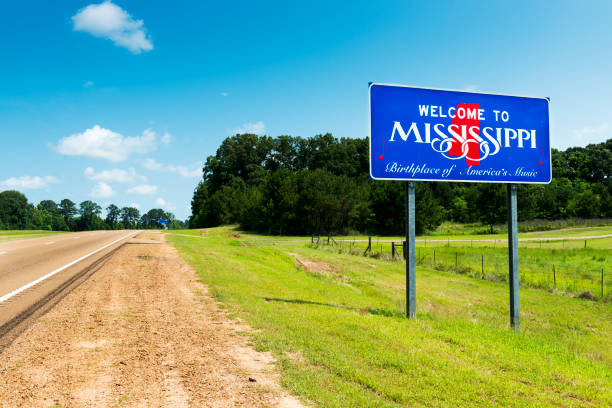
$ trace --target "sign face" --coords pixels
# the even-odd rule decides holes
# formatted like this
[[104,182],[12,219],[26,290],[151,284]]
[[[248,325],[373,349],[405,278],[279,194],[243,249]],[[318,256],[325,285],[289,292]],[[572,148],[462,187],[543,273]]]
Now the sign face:
[[549,101],[545,98],[526,97],[431,89],[372,83],[370,87],[370,177],[379,180],[449,181],[462,182],[531,183],[549,184],[552,176],[549,123]]
[[168,223],[168,219],[159,219],[158,221],[163,224],[164,224]]

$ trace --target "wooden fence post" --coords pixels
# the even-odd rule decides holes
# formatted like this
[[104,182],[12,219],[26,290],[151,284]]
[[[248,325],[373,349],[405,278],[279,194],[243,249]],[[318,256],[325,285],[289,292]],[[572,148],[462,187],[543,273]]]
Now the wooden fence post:
[[363,254],[365,256],[367,252],[368,256],[371,256],[371,236],[369,236],[368,242],[368,246],[365,250]]
[[481,252],[481,273],[483,280],[484,278],[484,256]]

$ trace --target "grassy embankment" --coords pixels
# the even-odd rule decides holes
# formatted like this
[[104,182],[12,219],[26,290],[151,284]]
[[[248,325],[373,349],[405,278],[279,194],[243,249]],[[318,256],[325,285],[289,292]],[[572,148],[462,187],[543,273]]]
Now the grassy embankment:
[[[606,237],[612,234],[612,226],[564,228],[559,230],[519,233],[519,244],[520,280],[523,285],[550,290],[560,294],[575,296],[581,295],[600,300],[612,301],[612,237]],[[463,225],[455,224],[441,228],[430,235],[418,237],[416,243],[417,264],[439,270],[459,273],[482,279],[506,281],[508,273],[507,235],[502,234],[486,235],[477,235],[473,233],[474,227],[467,228]],[[362,255],[367,245],[368,236],[335,237],[327,246],[328,238],[322,236],[318,248],[343,253]],[[392,259],[391,241],[395,241],[398,252],[395,258],[401,260],[401,245],[402,237],[373,237],[371,256],[384,259]],[[294,244],[300,240],[309,241],[311,237],[257,237],[258,242],[274,243],[278,245]],[[449,235],[449,231],[453,231],[456,235]],[[584,240],[580,237],[592,237]]]
[[278,246],[269,238],[239,233],[229,228],[209,229],[204,239],[195,231],[180,231],[193,237],[169,233],[168,238],[209,287],[212,293],[229,311],[243,319],[255,330],[249,334],[258,349],[270,350],[278,357],[284,385],[313,406],[344,407],[455,406],[543,406],[612,406],[612,304],[560,296],[536,289],[521,288],[521,334],[508,330],[508,290],[506,284],[421,267],[417,268],[417,321],[404,319],[404,264],[381,259],[367,258],[314,249],[302,240],[287,238]]
[[5,241],[22,239],[42,237],[64,233],[66,232],[58,231],[36,230],[0,230],[0,242]]
[[[612,238],[593,238],[585,240],[573,240],[563,230],[554,235],[548,232],[545,241],[524,241],[519,243],[520,283],[527,286],[542,288],[568,295],[581,295],[607,301],[612,300]],[[456,240],[450,239],[433,241],[417,240],[416,244],[417,264],[440,270],[456,272],[478,278],[501,281],[507,281],[508,263],[507,240],[492,241]],[[366,244],[362,241],[331,241],[332,245],[327,245],[327,239],[322,239],[319,248],[342,253],[362,254]],[[386,259],[392,259],[391,244],[384,239],[373,238],[371,256]],[[520,234],[531,239],[542,237],[540,233]],[[396,240],[398,252],[394,259],[401,259],[400,238]],[[591,232],[594,237],[595,231],[583,231],[583,235]],[[568,238],[560,242],[559,238]]]

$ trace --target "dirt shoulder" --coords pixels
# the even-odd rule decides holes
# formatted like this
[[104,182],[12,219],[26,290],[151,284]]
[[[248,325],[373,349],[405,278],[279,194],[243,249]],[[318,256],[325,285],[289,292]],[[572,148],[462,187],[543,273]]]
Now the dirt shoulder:
[[110,406],[167,407],[302,407],[299,401],[282,390],[270,354],[255,352],[237,332],[246,328],[228,319],[218,308],[191,268],[183,262],[174,248],[164,242],[163,234],[145,233],[120,250],[94,275],[71,293],[34,324],[0,354],[0,407],[28,406],[105,407]]

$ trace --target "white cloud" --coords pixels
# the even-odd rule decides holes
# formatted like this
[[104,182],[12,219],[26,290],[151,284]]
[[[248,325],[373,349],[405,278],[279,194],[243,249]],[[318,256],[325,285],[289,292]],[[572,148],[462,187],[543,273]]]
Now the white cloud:
[[155,132],[150,129],[146,129],[141,136],[127,137],[96,125],[94,127],[86,130],[82,133],[77,133],[61,139],[57,147],[57,151],[62,154],[67,155],[87,156],[97,158],[102,158],[113,162],[117,162],[125,160],[132,154],[137,153],[146,153],[154,150],[157,146],[157,136]]
[[137,175],[133,167],[127,170],[119,169],[104,170],[96,173],[92,167],[87,167],[84,172],[85,176],[92,180],[98,181],[117,182],[124,182],[124,183],[137,181],[138,180],[142,181],[146,181],[146,177]]
[[143,167],[148,170],[155,171],[172,172],[176,173],[185,178],[193,178],[202,176],[202,171],[200,163],[195,165],[190,169],[185,166],[177,165],[164,165],[151,158],[143,160]]
[[128,190],[128,193],[132,194],[145,195],[149,195],[156,194],[157,192],[157,186],[153,185],[148,185],[142,184],[144,185],[138,185],[133,187]]
[[112,188],[111,186],[106,183],[102,182],[98,182],[90,192],[90,196],[94,198],[108,198],[114,195],[115,193]]
[[221,92],[220,95],[224,97],[230,96],[229,95],[229,93],[225,92]]
[[90,87],[94,85],[94,82],[92,81],[86,81],[83,85],[83,87],[88,88],[86,87]]
[[158,197],[155,202],[155,206],[156,205],[160,208],[164,209],[168,211],[173,211],[177,208],[175,206],[167,202],[163,198],[159,197]]
[[168,144],[172,141],[173,137],[170,133],[165,133],[161,138],[161,142],[164,144]]
[[74,31],[80,31],[85,32],[97,37],[106,38],[111,40],[118,46],[124,47],[136,54],[145,51],[149,51],[153,49],[153,45],[150,38],[147,34],[142,20],[134,20],[131,15],[121,8],[110,1],[106,1],[99,4],[91,4],[80,10],[72,18]]
[[29,189],[43,189],[48,188],[50,184],[59,182],[56,178],[52,176],[45,176],[41,177],[37,176],[32,177],[30,176],[22,176],[20,177],[13,177],[0,181],[0,189],[28,190]]
[[595,136],[596,137],[608,133],[609,127],[608,123],[603,123],[597,126],[588,127],[584,127],[580,129],[573,129],[573,133],[580,142],[586,142],[591,139]]
[[128,206],[134,208],[135,208],[139,210],[140,210],[141,207],[140,204],[136,203],[132,203]]
[[150,158],[148,158],[143,161],[143,166],[145,169],[152,170],[161,170],[163,169],[163,165],[155,160]]
[[261,135],[265,133],[265,124],[261,121],[253,123],[246,123],[241,126],[230,131],[229,133],[233,135],[236,134],[240,134],[247,133],[252,134]]

